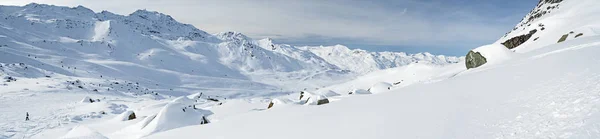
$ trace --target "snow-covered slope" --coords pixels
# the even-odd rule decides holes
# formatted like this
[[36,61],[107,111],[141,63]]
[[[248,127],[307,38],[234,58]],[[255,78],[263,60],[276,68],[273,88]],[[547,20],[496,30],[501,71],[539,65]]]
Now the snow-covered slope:
[[[195,137],[200,132],[204,138],[274,138],[303,139],[309,136],[316,138],[343,138],[347,139],[362,138],[394,139],[399,138],[600,138],[600,127],[600,84],[596,81],[600,80],[600,58],[597,54],[600,50],[600,37],[594,36],[552,45],[524,54],[511,60],[481,68],[466,70],[460,66],[449,76],[439,76],[408,86],[392,87],[389,91],[378,94],[372,94],[341,97],[329,104],[315,106],[293,105],[279,107],[261,112],[250,113],[207,125],[180,128],[155,134],[148,138]],[[392,73],[385,75],[406,79],[413,75]],[[430,71],[430,73],[443,75],[447,72]],[[375,83],[380,80],[372,77],[371,82]]]
[[595,0],[540,0],[539,4],[528,14],[523,19],[523,20],[514,27],[512,31],[508,32],[505,36],[499,39],[496,43],[499,44],[505,42],[510,39],[523,35],[531,34],[529,33],[534,30],[536,31],[529,38],[521,42],[523,44],[513,49],[517,52],[527,52],[549,45],[558,43],[564,35],[566,41],[582,37],[597,36],[600,31],[600,21],[597,8],[600,2]]

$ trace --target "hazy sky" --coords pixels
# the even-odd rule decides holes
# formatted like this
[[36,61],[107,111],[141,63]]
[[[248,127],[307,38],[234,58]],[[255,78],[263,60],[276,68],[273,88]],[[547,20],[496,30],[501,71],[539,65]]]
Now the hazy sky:
[[463,55],[470,49],[485,44],[491,43],[513,28],[521,19],[528,12],[534,7],[538,0],[0,0],[1,5],[24,5],[32,2],[65,6],[74,6],[81,5],[98,12],[105,10],[115,13],[127,15],[138,9],[144,9],[161,12],[170,15],[180,22],[191,24],[202,30],[212,33],[227,31],[237,31],[256,39],[268,37],[272,38],[278,43],[286,43],[296,45],[326,45],[341,44],[354,48],[359,48],[369,50],[378,50],[415,52],[428,51],[435,54],[458,55]]

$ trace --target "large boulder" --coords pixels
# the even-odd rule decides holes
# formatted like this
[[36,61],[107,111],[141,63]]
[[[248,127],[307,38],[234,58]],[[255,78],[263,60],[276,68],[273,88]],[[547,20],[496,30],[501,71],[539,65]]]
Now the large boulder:
[[500,44],[492,44],[488,45],[485,45],[474,49],[470,51],[467,55],[465,59],[465,63],[468,69],[473,68],[479,67],[485,64],[487,65],[492,64],[497,64],[510,59],[514,56],[514,52],[505,47],[504,45]]
[[465,62],[467,69],[476,68],[486,63],[487,63],[487,59],[479,52],[469,51],[465,58]]

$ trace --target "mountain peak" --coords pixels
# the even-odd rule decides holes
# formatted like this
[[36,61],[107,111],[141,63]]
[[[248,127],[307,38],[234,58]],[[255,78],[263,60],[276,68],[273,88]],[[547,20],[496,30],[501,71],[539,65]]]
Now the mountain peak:
[[149,11],[145,9],[139,9],[129,15],[131,17],[135,17],[135,16],[139,17],[143,19],[150,20],[159,20],[163,19],[170,20],[175,20],[169,15],[168,15],[155,11]]
[[239,32],[231,31],[226,31],[228,32],[223,32],[215,34],[219,39],[224,40],[249,40],[251,39],[247,36]]

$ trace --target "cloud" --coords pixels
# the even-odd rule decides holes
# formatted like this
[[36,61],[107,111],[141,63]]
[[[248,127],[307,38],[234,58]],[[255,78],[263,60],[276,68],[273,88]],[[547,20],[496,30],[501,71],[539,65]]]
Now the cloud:
[[[489,5],[498,5],[494,2],[505,3],[500,0],[492,0],[484,2],[457,0],[430,0],[426,1],[412,0],[349,1],[343,0],[302,0],[298,1],[292,0],[126,0],[104,0],[100,1],[80,0],[2,0],[0,4],[22,5],[33,2],[71,6],[83,5],[97,12],[104,10],[126,15],[138,9],[144,9],[158,11],[172,16],[180,22],[191,24],[202,30],[212,33],[227,31],[237,31],[254,38],[270,37],[285,42],[312,44],[320,42],[327,43],[338,40],[350,41],[355,44],[413,46],[423,46],[444,45],[450,43],[460,43],[467,44],[492,42],[511,29],[518,21],[519,15],[524,16],[524,13],[512,14],[496,14],[500,12],[509,12]],[[343,45],[349,42],[335,42]]]

